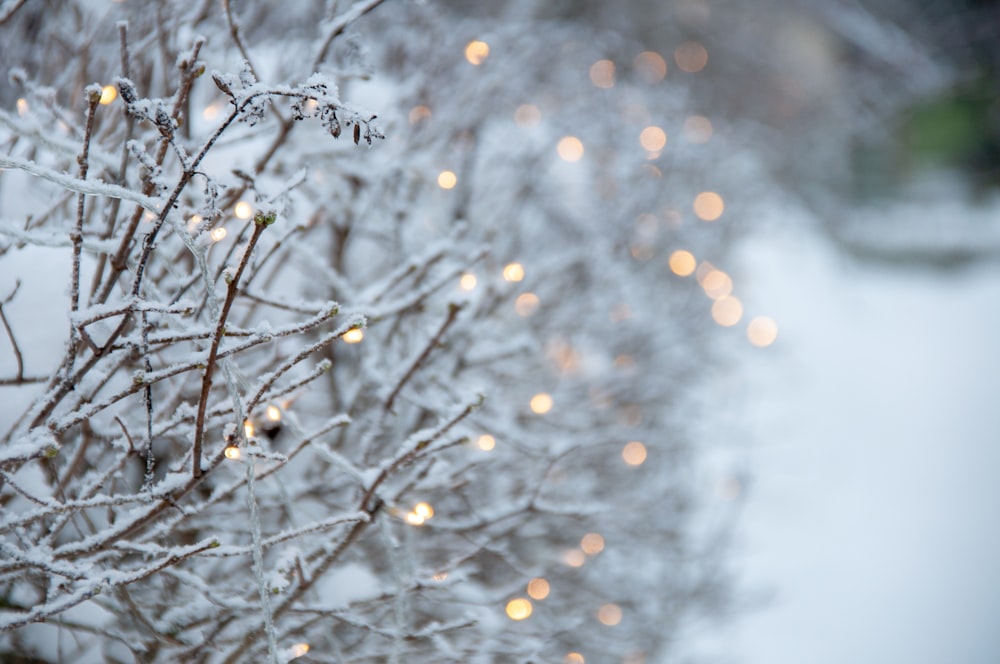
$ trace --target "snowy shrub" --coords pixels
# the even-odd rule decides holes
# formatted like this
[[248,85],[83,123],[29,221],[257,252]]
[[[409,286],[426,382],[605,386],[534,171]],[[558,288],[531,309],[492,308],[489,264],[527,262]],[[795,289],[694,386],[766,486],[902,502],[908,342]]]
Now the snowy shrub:
[[322,3],[50,3],[39,16],[29,3],[4,19],[3,39],[21,53],[10,78],[15,97],[0,112],[2,322],[13,352],[2,358],[0,384],[9,401],[0,444],[0,654],[49,661],[578,661],[658,661],[672,651],[691,618],[718,610],[725,600],[719,529],[698,518],[702,495],[690,422],[699,416],[698,380],[709,360],[710,304],[677,250],[725,261],[726,220],[699,222],[690,211],[719,147],[678,140],[687,114],[684,95],[661,84],[654,55],[606,75],[617,77],[613,91],[587,71],[599,59],[630,63],[641,45],[570,22],[478,22],[424,6],[361,0],[338,12]]

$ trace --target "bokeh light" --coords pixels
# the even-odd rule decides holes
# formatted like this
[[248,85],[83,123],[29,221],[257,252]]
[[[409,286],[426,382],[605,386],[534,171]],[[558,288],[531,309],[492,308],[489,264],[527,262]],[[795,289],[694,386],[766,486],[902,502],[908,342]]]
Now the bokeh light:
[[581,538],[580,547],[583,552],[588,555],[595,555],[603,551],[605,544],[604,537],[597,533],[588,533]]
[[695,257],[689,251],[683,250],[676,250],[671,255],[669,259],[669,266],[672,272],[679,276],[689,276],[694,272],[697,266]]
[[524,268],[520,263],[514,262],[508,264],[503,268],[502,275],[505,281],[512,282],[519,282],[523,280],[525,275]]
[[102,87],[99,103],[102,105],[109,105],[118,97],[118,91],[113,85],[107,85]]
[[344,333],[343,337],[343,341],[349,344],[356,344],[361,342],[364,337],[364,331],[360,328],[353,328]]
[[643,443],[636,441],[630,441],[622,448],[622,457],[625,463],[631,466],[639,466],[647,459],[647,451],[646,447]]
[[616,626],[621,622],[623,615],[622,609],[616,604],[609,603],[600,607],[597,617],[600,622],[607,626]]
[[565,551],[562,558],[564,563],[568,566],[578,568],[584,565],[586,561],[586,556],[583,551],[576,549],[571,549],[566,551]]
[[566,654],[563,660],[563,664],[585,664],[585,658],[581,653],[577,652],[570,652]]
[[419,105],[411,109],[408,115],[408,120],[410,125],[415,125],[424,120],[430,119],[433,116],[431,111],[427,106]]
[[547,393],[538,393],[533,396],[530,401],[530,409],[536,414],[542,415],[548,413],[552,408],[554,404],[553,398]]
[[700,283],[707,296],[717,300],[731,294],[733,289],[733,283],[731,277],[723,271],[717,269],[713,269],[703,276]]
[[747,328],[747,335],[750,343],[757,347],[766,347],[772,344],[776,340],[778,331],[777,326],[774,320],[766,316],[757,316],[750,321]]
[[719,194],[709,191],[698,193],[692,206],[697,217],[704,221],[714,221],[723,215],[724,207],[724,203],[722,198]]
[[685,139],[692,143],[700,144],[709,142],[713,134],[713,127],[711,121],[706,117],[698,115],[693,115],[686,118],[683,127],[683,132]]
[[455,187],[457,183],[457,176],[453,171],[445,170],[440,172],[437,178],[437,183],[442,189],[449,190]]
[[640,134],[640,143],[644,149],[650,152],[658,152],[663,149],[667,142],[667,136],[664,130],[657,126],[647,126]]
[[680,70],[690,73],[696,73],[704,69],[708,61],[708,53],[704,46],[700,43],[695,41],[690,41],[681,44],[675,49],[674,56],[675,62]]
[[571,163],[579,161],[584,155],[584,146],[581,140],[574,136],[567,136],[560,139],[557,145],[557,151],[559,155],[563,160]]
[[597,87],[604,89],[608,89],[614,87],[615,83],[615,63],[609,60],[603,59],[597,61],[590,67],[589,74],[591,82]]
[[533,608],[531,602],[524,598],[517,598],[509,601],[506,606],[506,613],[509,618],[516,621],[524,620],[532,614]]
[[532,599],[539,600],[544,600],[550,593],[550,584],[546,579],[538,577],[531,580],[527,586],[527,593]]
[[253,213],[253,207],[248,201],[240,201],[233,207],[234,214],[238,219],[245,220],[249,219]]
[[735,297],[731,296],[727,296],[717,299],[714,303],[711,311],[713,319],[716,323],[724,327],[730,327],[737,324],[742,317],[743,313],[742,303]]
[[218,242],[226,238],[227,234],[227,230],[223,227],[217,227],[211,231],[210,236],[213,241]]
[[465,57],[469,63],[477,66],[483,63],[489,55],[490,51],[489,45],[485,42],[477,40],[473,40],[468,43],[465,49]]
[[658,53],[651,51],[646,51],[641,53],[634,59],[633,66],[641,79],[646,83],[651,85],[660,82],[665,78],[668,69],[665,59]]
[[539,108],[532,104],[522,104],[515,110],[514,117],[515,123],[521,127],[533,127],[538,125],[541,120],[541,112]]
[[460,278],[459,285],[462,290],[469,291],[474,290],[478,282],[477,277],[471,273],[465,273]]
[[539,298],[534,293],[526,292],[518,296],[515,301],[515,310],[517,314],[523,317],[528,317],[536,312],[540,304]]
[[477,444],[480,449],[484,451],[490,451],[494,449],[496,444],[495,437],[489,434],[483,434],[477,439]]

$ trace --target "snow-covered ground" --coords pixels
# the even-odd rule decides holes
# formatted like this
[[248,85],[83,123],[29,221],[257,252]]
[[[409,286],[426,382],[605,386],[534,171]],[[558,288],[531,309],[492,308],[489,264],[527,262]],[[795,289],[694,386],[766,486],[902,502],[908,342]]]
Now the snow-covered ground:
[[750,664],[880,664],[885,662],[986,664],[1000,662],[1000,480],[1000,263],[994,262],[952,272],[892,269],[851,261],[813,232],[789,226],[756,236],[743,247],[743,271],[754,302],[779,321],[779,340],[772,348],[741,353],[745,411],[735,418],[748,432],[751,484],[737,534],[735,559],[745,590],[766,591],[771,599],[710,639],[708,661]]

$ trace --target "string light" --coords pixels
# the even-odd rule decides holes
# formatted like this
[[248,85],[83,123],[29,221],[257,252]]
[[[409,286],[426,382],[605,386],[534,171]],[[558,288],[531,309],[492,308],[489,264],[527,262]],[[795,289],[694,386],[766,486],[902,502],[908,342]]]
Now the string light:
[[211,104],[204,109],[202,113],[204,119],[210,121],[215,120],[219,116],[221,109],[221,104],[215,103]]
[[630,441],[622,448],[622,456],[625,463],[631,466],[639,466],[646,460],[647,452],[646,446],[642,443],[637,441]]
[[406,514],[405,519],[409,524],[417,526],[423,525],[428,520],[434,516],[434,510],[427,502],[421,502],[416,504],[412,510]]
[[432,576],[432,579],[437,582],[445,581],[448,577],[448,572],[438,572]]
[[683,250],[676,250],[671,255],[669,259],[669,266],[672,272],[679,276],[690,276],[695,270],[697,265],[695,257],[689,251]]
[[585,151],[582,141],[578,138],[574,136],[567,136],[560,139],[557,145],[557,151],[561,159],[571,163],[579,161],[583,156]]
[[742,317],[743,309],[741,302],[735,297],[731,296],[727,296],[716,300],[712,307],[712,316],[714,321],[718,324],[724,327],[730,327],[737,324]]
[[581,653],[577,652],[568,652],[564,658],[563,663],[566,664],[585,664],[585,658]]
[[240,448],[234,445],[229,445],[225,448],[224,453],[225,457],[230,460],[239,460],[241,457],[241,452]]
[[517,314],[523,317],[528,317],[535,313],[539,307],[540,301],[535,293],[527,292],[518,296],[515,301],[515,310]]
[[532,613],[533,607],[530,601],[524,598],[516,598],[509,601],[506,606],[506,613],[509,618],[515,621],[520,621],[528,618]]
[[437,178],[437,183],[442,189],[449,190],[454,188],[457,183],[457,176],[453,171],[445,170],[440,172]]
[[550,394],[544,393],[538,393],[531,398],[530,403],[530,408],[535,414],[542,415],[547,413],[552,409],[554,402]]
[[364,337],[364,331],[360,328],[353,328],[344,333],[343,338],[344,343],[353,344],[360,343]]
[[118,91],[113,85],[104,85],[102,89],[99,101],[100,105],[109,105],[118,97]]
[[698,42],[690,41],[681,44],[675,49],[674,58],[677,65],[681,70],[690,73],[696,73],[701,71],[707,65],[708,59],[708,53],[704,46]]
[[227,236],[227,232],[226,228],[222,227],[217,227],[211,231],[210,236],[213,241],[218,242],[222,240]]
[[272,404],[267,406],[266,411],[266,415],[267,419],[273,422],[279,422],[282,418],[282,413],[280,409],[276,406]]
[[717,269],[713,269],[706,274],[702,279],[700,284],[708,297],[717,300],[723,297],[730,295],[733,289],[733,283],[731,277],[723,271]]
[[570,549],[563,553],[563,562],[568,566],[576,568],[583,566],[586,561],[586,556],[583,551],[576,549]]
[[26,115],[29,110],[29,104],[26,99],[22,98],[18,98],[16,102],[16,108],[18,115],[22,117]]
[[290,649],[290,659],[301,657],[308,653],[311,647],[306,643],[297,643],[292,645]]
[[658,152],[664,148],[667,142],[667,136],[664,130],[657,126],[647,126],[640,134],[640,143],[643,148],[649,152]]
[[622,609],[617,604],[609,603],[600,607],[597,617],[600,622],[607,626],[616,626],[621,622],[623,615]]
[[255,426],[253,422],[249,419],[244,421],[244,433],[247,440],[249,440],[253,438],[255,434]]
[[470,291],[476,288],[477,282],[477,278],[474,274],[470,273],[466,273],[461,276],[459,284],[461,289],[466,291]]
[[527,593],[531,598],[539,601],[547,598],[550,593],[550,584],[546,579],[538,577],[531,580],[527,585]]
[[490,50],[489,45],[485,42],[477,40],[473,40],[468,43],[465,49],[465,56],[468,62],[476,66],[480,65],[486,60],[489,55]]
[[239,201],[234,207],[234,214],[238,219],[245,220],[250,218],[253,213],[253,207],[248,201]]
[[580,547],[583,552],[588,555],[595,555],[603,551],[605,544],[604,538],[599,533],[587,533],[581,540]]
[[483,434],[477,439],[477,444],[480,449],[484,451],[490,451],[494,449],[496,442],[494,436],[487,434]]
[[590,68],[589,73],[590,79],[594,86],[604,89],[608,89],[614,87],[615,83],[615,63],[605,58],[594,63]]
[[664,58],[658,53],[651,51],[646,51],[639,54],[633,61],[633,65],[639,75],[647,84],[652,85],[663,80],[667,73],[667,64]]
[[773,344],[777,337],[777,326],[774,320],[766,316],[757,316],[749,322],[747,329],[747,335],[750,343],[757,347],[763,348]]
[[719,194],[709,191],[698,193],[694,201],[693,208],[695,213],[702,221],[714,221],[723,215],[724,207],[724,203],[722,198]]
[[525,275],[524,268],[520,263],[513,262],[506,265],[503,269],[502,275],[505,281],[510,282],[519,282],[523,280]]

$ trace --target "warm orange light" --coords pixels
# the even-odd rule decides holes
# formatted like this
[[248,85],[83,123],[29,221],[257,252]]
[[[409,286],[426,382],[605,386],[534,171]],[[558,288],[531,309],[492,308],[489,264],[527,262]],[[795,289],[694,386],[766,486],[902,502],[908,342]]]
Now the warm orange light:
[[523,280],[525,274],[523,266],[519,263],[514,262],[506,265],[503,269],[502,275],[505,281],[512,282],[519,282]]
[[426,518],[420,515],[415,512],[411,511],[405,515],[405,521],[411,525],[418,526],[423,525],[426,520]]
[[774,343],[777,337],[777,326],[774,320],[766,316],[757,316],[748,323],[747,334],[750,343],[757,347],[766,347]]
[[707,117],[696,115],[688,117],[685,121],[683,127],[683,132],[685,137],[689,142],[698,144],[703,143],[707,143],[711,138],[713,134],[713,127],[711,122]]
[[564,161],[571,162],[577,162],[583,157],[584,151],[584,147],[582,142],[579,138],[572,136],[567,136],[560,139],[557,145],[557,151],[559,155]]
[[360,328],[352,328],[344,333],[343,338],[344,343],[353,344],[360,343],[364,337],[364,331]]
[[28,113],[29,109],[29,104],[27,100],[23,98],[18,98],[16,101],[16,109],[19,116],[23,117]]
[[538,393],[531,398],[530,403],[531,410],[536,414],[542,415],[548,413],[552,408],[554,404],[553,398],[548,393]]
[[541,113],[539,108],[532,104],[525,104],[518,107],[515,111],[514,115],[515,123],[521,127],[533,127],[538,125],[541,120]]
[[529,600],[522,598],[516,598],[508,602],[506,606],[506,613],[509,618],[516,621],[524,620],[532,614],[533,608]]
[[424,502],[420,502],[415,505],[413,509],[414,513],[426,520],[432,518],[434,514],[434,511],[430,504]]
[[465,56],[468,62],[477,66],[483,63],[489,55],[490,49],[488,44],[482,41],[475,40],[469,42],[465,49]]
[[626,464],[633,466],[639,466],[646,460],[647,454],[646,446],[642,443],[637,441],[631,441],[624,446],[622,450],[622,457]]
[[667,136],[665,132],[662,128],[655,126],[647,126],[640,134],[640,143],[644,149],[650,152],[657,152],[663,149],[667,142]]
[[540,304],[539,298],[534,293],[526,292],[518,296],[515,301],[515,310],[517,314],[523,317],[528,317],[536,312]]
[[234,207],[234,215],[241,220],[249,219],[253,213],[253,207],[248,201],[239,201]]
[[282,418],[282,412],[277,406],[273,405],[268,405],[266,409],[266,415],[267,419],[273,422],[279,422]]
[[689,41],[682,44],[675,49],[674,58],[677,65],[681,70],[690,73],[696,73],[702,70],[707,65],[708,59],[708,52],[702,44],[694,41]]
[[694,201],[693,208],[696,216],[705,221],[713,221],[722,216],[724,209],[724,203],[722,198],[719,194],[709,191],[698,193]]
[[440,172],[437,179],[438,184],[442,189],[449,190],[455,187],[457,183],[457,176],[453,171],[445,170]]
[[213,241],[217,242],[223,240],[227,235],[227,230],[223,227],[217,227],[211,231],[210,236]]
[[461,289],[467,291],[473,290],[476,286],[478,281],[476,276],[471,273],[466,273],[461,276],[459,284]]
[[564,658],[563,664],[585,664],[585,659],[583,655],[578,652],[568,652]]
[[581,538],[580,547],[583,552],[588,555],[595,555],[603,551],[605,544],[604,538],[599,533],[588,533]]
[[530,597],[536,600],[543,600],[547,598],[550,593],[550,584],[545,578],[534,578],[527,584],[527,592]]
[[596,87],[606,89],[614,87],[615,83],[615,64],[609,60],[603,59],[594,63],[590,68],[589,73],[591,81]]
[[586,561],[586,556],[583,551],[576,549],[569,549],[563,555],[563,562],[570,567],[578,568],[584,565]]
[[494,449],[496,442],[494,436],[487,434],[483,434],[477,439],[477,444],[480,449],[484,451],[489,451]]
[[667,73],[667,64],[664,58],[658,53],[651,51],[645,51],[636,56],[633,62],[633,66],[638,74],[646,83],[651,85],[659,82],[663,80]]
[[244,420],[244,430],[245,436],[248,440],[254,437],[255,433],[255,427],[254,423],[250,420]]
[[671,255],[669,259],[669,266],[672,272],[680,276],[689,276],[696,270],[696,258],[689,252],[685,250],[676,250]]
[[239,460],[241,456],[241,452],[238,446],[230,445],[225,448],[224,453],[225,457],[230,460]]
[[219,103],[208,105],[203,111],[202,114],[204,119],[210,121],[215,120],[219,115],[221,111],[221,107]]
[[410,125],[415,125],[424,120],[432,118],[432,112],[427,106],[419,105],[411,109],[408,115],[408,120]]
[[609,603],[602,606],[600,608],[597,616],[599,621],[606,626],[616,626],[621,622],[623,614],[622,609],[616,604]]
[[725,327],[730,327],[737,324],[741,318],[743,313],[743,308],[741,302],[735,297],[731,296],[727,296],[716,300],[712,307],[712,316],[716,323]]
[[297,643],[292,645],[290,649],[291,659],[297,658],[303,656],[309,652],[310,646],[306,643]]
[[708,297],[716,300],[730,295],[733,289],[733,283],[731,277],[723,271],[717,269],[713,269],[703,276],[701,281],[701,285]]
[[113,85],[107,85],[102,87],[99,103],[102,105],[109,105],[118,97],[118,91]]

